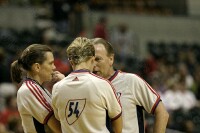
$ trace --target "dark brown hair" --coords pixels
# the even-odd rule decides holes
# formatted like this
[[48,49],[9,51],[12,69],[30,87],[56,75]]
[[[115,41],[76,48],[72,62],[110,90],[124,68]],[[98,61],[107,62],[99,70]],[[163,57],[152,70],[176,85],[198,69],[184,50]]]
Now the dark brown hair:
[[14,61],[11,65],[11,70],[10,70],[12,81],[15,82],[20,83],[24,75],[23,76],[23,71],[31,71],[31,68],[34,63],[37,63],[42,64],[46,59],[45,53],[48,52],[52,52],[51,47],[50,49],[47,45],[37,44],[31,44],[33,45],[29,45],[22,53],[18,60]]

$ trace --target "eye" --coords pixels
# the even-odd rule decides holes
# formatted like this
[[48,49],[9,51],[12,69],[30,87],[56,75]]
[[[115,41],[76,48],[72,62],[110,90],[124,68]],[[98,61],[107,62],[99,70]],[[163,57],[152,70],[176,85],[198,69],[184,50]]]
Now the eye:
[[100,62],[100,58],[98,57],[96,57],[95,60],[96,61],[98,62],[99,60]]
[[54,63],[54,61],[49,62],[50,65],[53,65]]

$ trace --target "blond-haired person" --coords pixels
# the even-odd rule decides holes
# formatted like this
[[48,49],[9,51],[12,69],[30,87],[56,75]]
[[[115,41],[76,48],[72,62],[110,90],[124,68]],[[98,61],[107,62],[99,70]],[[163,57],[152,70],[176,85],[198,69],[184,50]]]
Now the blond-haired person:
[[121,107],[119,102],[115,94],[115,90],[109,81],[95,75],[92,72],[95,65],[95,50],[93,45],[89,39],[82,37],[78,37],[70,44],[66,51],[67,53],[68,59],[73,69],[73,71],[66,77],[54,85],[52,93],[52,102],[55,113],[56,118],[60,120],[62,129],[62,132],[67,133],[65,132],[72,133],[107,133],[109,132],[106,126],[106,110],[109,116],[112,120],[112,125],[115,133],[121,133],[122,127],[121,111]]

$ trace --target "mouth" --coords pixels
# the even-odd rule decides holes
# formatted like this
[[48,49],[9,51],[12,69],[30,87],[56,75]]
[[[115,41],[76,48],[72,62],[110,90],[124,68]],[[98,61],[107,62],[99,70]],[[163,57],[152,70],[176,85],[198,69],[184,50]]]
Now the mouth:
[[97,74],[99,72],[97,71],[93,71],[94,74]]
[[53,78],[55,74],[53,73],[51,73],[51,77]]

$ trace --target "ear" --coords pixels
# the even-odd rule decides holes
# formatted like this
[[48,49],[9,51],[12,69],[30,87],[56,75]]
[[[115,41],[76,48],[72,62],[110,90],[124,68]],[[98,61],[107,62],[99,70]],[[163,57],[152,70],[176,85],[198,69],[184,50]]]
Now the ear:
[[112,66],[114,62],[114,54],[111,54],[109,58],[110,62],[109,60],[110,66]]
[[39,72],[41,67],[40,68],[40,64],[38,63],[34,63],[32,66],[32,70],[35,72]]
[[91,59],[92,61],[90,62],[94,65],[96,65],[97,61],[96,63],[95,57],[94,55]]
[[74,65],[73,61],[69,61],[72,67],[73,65],[74,67]]
[[74,66],[74,62],[69,60],[69,62],[71,65],[72,69],[74,69],[75,65]]
[[93,56],[91,58],[93,64],[95,61],[95,56]]
[[93,72],[94,68],[95,67],[97,62],[96,63],[95,57],[94,55],[91,59],[91,63],[90,67],[89,67],[91,72]]

